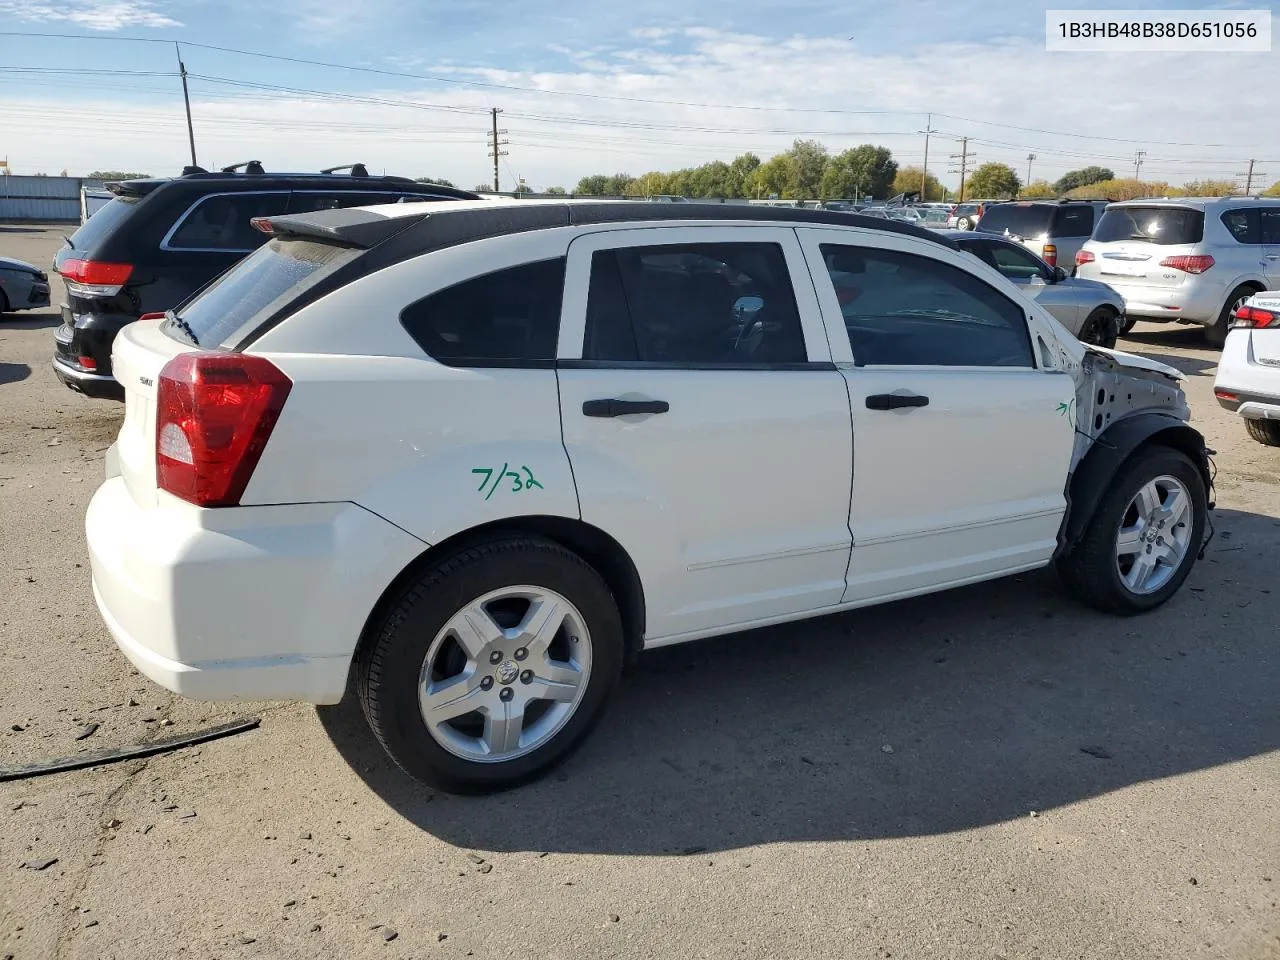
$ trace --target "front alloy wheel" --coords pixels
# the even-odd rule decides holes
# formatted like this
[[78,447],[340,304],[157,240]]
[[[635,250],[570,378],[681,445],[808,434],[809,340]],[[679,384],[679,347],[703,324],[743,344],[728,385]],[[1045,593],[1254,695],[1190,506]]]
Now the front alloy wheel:
[[1191,546],[1191,494],[1177,477],[1165,475],[1152,479],[1135,494],[1127,507],[1116,537],[1116,557],[1117,571],[1126,588],[1136,595],[1149,595],[1161,589],[1180,568]]

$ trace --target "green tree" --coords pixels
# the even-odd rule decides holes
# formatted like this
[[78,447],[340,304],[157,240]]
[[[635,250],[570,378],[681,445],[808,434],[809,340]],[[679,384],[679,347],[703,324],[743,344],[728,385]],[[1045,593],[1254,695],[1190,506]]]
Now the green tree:
[[1181,189],[1181,195],[1192,197],[1218,197],[1234,195],[1240,193],[1240,187],[1235,181],[1227,180],[1206,179],[1186,182]]
[[754,175],[761,165],[761,158],[754,153],[748,152],[738,156],[729,164],[728,185],[730,192],[725,195],[732,197],[753,197]]
[[1112,170],[1098,166],[1090,166],[1085,168],[1066,172],[1053,186],[1059,195],[1067,193],[1072,190],[1104,181],[1115,180],[1115,175]]
[[765,162],[754,172],[755,189],[751,195],[763,198],[795,198],[790,186],[793,180],[793,161],[789,153],[780,153]]
[[1262,196],[1275,197],[1280,197],[1280,181],[1277,181],[1263,192]]
[[825,146],[816,140],[803,140],[797,139],[788,153],[790,160],[790,175],[787,185],[787,191],[792,199],[818,199],[821,195],[821,183],[829,158],[829,154]]
[[830,157],[821,179],[821,196],[825,199],[843,198],[858,199],[867,194],[877,198],[887,197],[899,169],[888,148],[865,144]]
[[1168,183],[1162,181],[1150,182],[1142,181],[1132,178],[1122,178],[1103,181],[1074,189],[1066,195],[1072,199],[1103,199],[1119,201],[1171,195],[1172,189]]
[[[920,192],[924,170],[919,166],[909,166],[903,168],[899,168],[888,189],[888,193],[893,196],[904,193]],[[934,175],[929,174],[927,178],[927,186],[920,200],[925,201],[939,201],[945,198],[946,191]]]
[[546,195],[562,196],[566,195],[566,189],[561,186],[548,186],[545,191]]
[[607,175],[597,174],[582,177],[574,189],[574,194],[593,196],[601,196],[606,194],[610,179]]
[[1045,179],[1037,179],[1022,189],[1018,195],[1020,199],[1051,199],[1058,196],[1056,188]]
[[472,192],[484,192],[492,190],[492,184],[488,183],[480,183],[472,188]]
[[1021,187],[1021,183],[1015,171],[1008,165],[997,162],[988,162],[978,167],[967,181],[964,192],[967,198],[984,199],[1006,199],[1015,197]]
[[107,170],[109,171],[94,171],[87,174],[87,179],[101,180],[106,181],[118,181],[134,179],[149,179],[151,175],[147,173],[129,172]]
[[452,188],[456,185],[448,180],[443,178],[427,177],[420,177],[415,178],[415,182],[439,185]]

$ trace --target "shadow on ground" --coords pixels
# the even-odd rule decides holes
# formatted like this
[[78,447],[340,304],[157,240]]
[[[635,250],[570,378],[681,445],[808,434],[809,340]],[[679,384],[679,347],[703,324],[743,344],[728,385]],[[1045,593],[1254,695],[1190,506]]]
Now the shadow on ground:
[[439,796],[409,780],[383,756],[364,724],[354,697],[318,713],[328,736],[368,785],[409,821],[455,845],[482,849],[673,855],[780,841],[869,839],[956,831],[1026,816],[1135,784],[1237,761],[1280,748],[1280,646],[1276,642],[1280,520],[1219,510],[1217,539],[1180,594],[1160,611],[1138,618],[1107,617],[1066,599],[1049,571],[822,619],[649,652],[627,680],[607,716],[577,755],[547,779],[504,794],[475,798]]
[[31,367],[24,363],[0,362],[0,385],[19,382],[28,378],[31,374]]
[[[1215,375],[1220,350],[1207,344],[1201,327],[1197,325],[1147,324],[1130,332],[1118,341],[1116,349],[1132,353],[1173,366],[1189,376]],[[1153,346],[1185,351],[1176,355],[1143,352],[1143,348]]]
[[[0,315],[0,330],[19,330],[44,329],[56,327],[63,323],[59,313],[41,313],[7,312]],[[50,356],[52,356],[53,346],[51,341],[50,346]]]

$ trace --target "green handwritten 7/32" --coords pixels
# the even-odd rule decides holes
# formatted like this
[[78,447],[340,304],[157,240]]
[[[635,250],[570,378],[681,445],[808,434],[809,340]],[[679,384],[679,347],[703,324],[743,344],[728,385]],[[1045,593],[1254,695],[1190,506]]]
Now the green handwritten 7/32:
[[518,468],[519,472],[510,463],[504,463],[500,470],[486,467],[472,468],[471,473],[483,475],[482,484],[477,488],[477,492],[487,492],[484,499],[489,500],[504,482],[509,478],[510,484],[506,492],[513,493],[526,492],[533,489],[544,489],[542,484],[537,480],[529,467],[522,465]]

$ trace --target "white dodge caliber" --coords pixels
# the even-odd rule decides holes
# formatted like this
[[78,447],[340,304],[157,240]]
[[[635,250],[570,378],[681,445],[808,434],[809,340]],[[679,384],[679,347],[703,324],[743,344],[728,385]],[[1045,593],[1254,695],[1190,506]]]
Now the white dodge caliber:
[[927,231],[889,221],[830,212],[720,205],[468,201],[336,210],[256,221],[272,240],[166,317],[131,323],[115,341],[114,368],[127,393],[126,419],[86,518],[96,600],[116,643],[140,671],[176,693],[200,699],[281,698],[333,704],[351,685],[380,744],[411,775],[448,790],[486,790],[530,779],[563,757],[598,718],[628,659],[640,650],[917,595],[1054,564],[1084,601],[1120,615],[1153,609],[1176,593],[1204,546],[1211,503],[1209,457],[1172,367],[1082,344],[998,272]]

